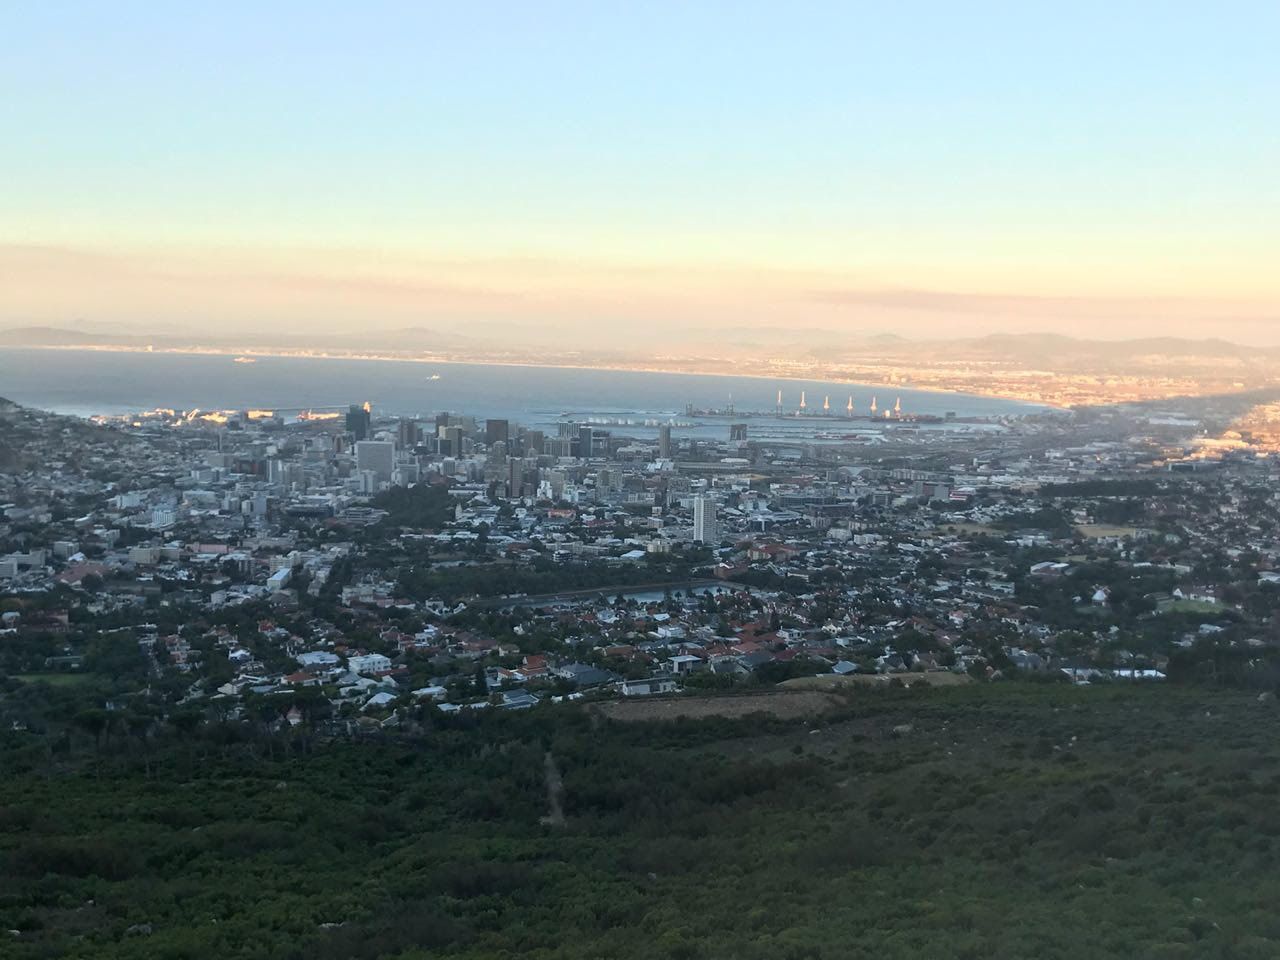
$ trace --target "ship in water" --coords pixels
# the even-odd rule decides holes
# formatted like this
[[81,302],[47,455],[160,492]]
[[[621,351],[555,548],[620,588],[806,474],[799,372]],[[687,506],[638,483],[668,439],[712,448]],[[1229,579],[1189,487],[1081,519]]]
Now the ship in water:
[[251,357],[243,356],[236,356],[233,362],[240,364],[251,364],[256,363],[256,359]]

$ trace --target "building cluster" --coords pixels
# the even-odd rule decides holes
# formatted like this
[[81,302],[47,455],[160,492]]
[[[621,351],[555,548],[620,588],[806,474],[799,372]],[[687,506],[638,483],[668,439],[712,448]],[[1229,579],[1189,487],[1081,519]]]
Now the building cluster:
[[945,675],[981,681],[1021,670],[1078,681],[1163,678],[1180,652],[1215,643],[1244,651],[1269,649],[1278,637],[1270,615],[1280,588],[1280,506],[1275,459],[1238,446],[1206,459],[1198,421],[1152,412],[1029,420],[999,434],[944,434],[927,446],[778,445],[750,440],[750,427],[734,423],[723,441],[677,436],[669,423],[636,437],[617,427],[562,418],[551,431],[448,412],[425,419],[381,416],[360,404],[339,415],[278,416],[268,411],[203,417],[166,412],[95,424],[4,406],[0,470],[0,667],[15,675],[94,669],[86,651],[104,640],[136,650],[152,677],[181,677],[181,700],[235,713],[252,697],[280,695],[285,723],[301,722],[300,696],[322,697],[329,717],[395,725],[410,707],[519,709],[586,696],[685,695],[710,688],[822,676],[833,682],[920,682]]

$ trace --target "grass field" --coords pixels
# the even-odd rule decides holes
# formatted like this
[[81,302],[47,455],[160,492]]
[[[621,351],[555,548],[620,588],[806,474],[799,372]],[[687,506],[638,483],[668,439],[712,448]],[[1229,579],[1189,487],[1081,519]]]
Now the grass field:
[[48,673],[16,674],[12,678],[27,683],[47,683],[54,686],[72,686],[82,684],[91,681],[94,677],[90,674],[86,674],[66,672],[52,672]]
[[1160,607],[1160,613],[1222,613],[1225,608],[1221,605],[1198,600],[1184,599],[1173,601]]

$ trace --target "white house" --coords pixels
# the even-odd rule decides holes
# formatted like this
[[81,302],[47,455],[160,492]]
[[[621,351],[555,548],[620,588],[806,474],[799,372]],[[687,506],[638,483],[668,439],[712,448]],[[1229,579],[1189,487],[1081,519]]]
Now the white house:
[[618,683],[618,690],[624,696],[640,696],[672,693],[680,691],[675,679],[665,677],[633,680],[623,680]]
[[391,660],[384,655],[375,653],[359,655],[348,657],[348,668],[351,672],[359,674],[371,674],[391,670]]
[[295,659],[301,666],[310,668],[319,667],[332,667],[339,664],[340,659],[336,654],[326,651],[310,651],[299,654]]

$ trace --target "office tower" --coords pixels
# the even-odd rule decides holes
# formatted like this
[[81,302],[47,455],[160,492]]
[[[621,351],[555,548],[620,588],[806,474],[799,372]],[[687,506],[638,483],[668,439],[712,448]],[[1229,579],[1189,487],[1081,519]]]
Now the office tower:
[[450,415],[447,411],[436,413],[435,422],[437,436],[442,436],[441,430],[450,426]]
[[743,423],[730,425],[730,442],[745,442],[747,439],[747,424]]
[[394,455],[395,445],[388,441],[375,441],[366,440],[355,443],[357,471],[368,471],[372,473],[380,480],[391,481],[394,464]]
[[544,449],[544,435],[543,431],[537,430],[530,430],[525,432],[524,439],[524,448],[523,453],[527,456],[537,456],[542,454]]
[[662,459],[670,459],[672,455],[672,445],[671,428],[670,424],[664,424],[659,427],[658,448],[658,456]]
[[410,449],[418,444],[419,436],[419,426],[417,420],[403,418],[398,422],[397,437],[399,446],[404,449]]
[[371,412],[368,403],[364,405],[352,404],[346,416],[346,429],[352,436],[355,441],[367,440],[371,432]]
[[708,544],[718,543],[718,535],[716,519],[716,507],[714,499],[707,494],[696,498],[694,504],[693,541]]
[[511,498],[518,498],[521,494],[523,467],[522,461],[510,457],[503,466],[504,475],[503,480],[506,490],[506,495]]
[[595,455],[594,446],[594,431],[592,427],[585,425],[579,425],[578,434],[579,445],[578,452],[579,457],[586,459],[590,458]]
[[509,422],[504,419],[486,419],[485,440],[488,447],[500,442],[506,445],[509,441]]
[[445,428],[444,439],[441,452],[444,455],[455,457],[460,457],[464,454],[463,447],[463,432],[461,427],[452,426]]

